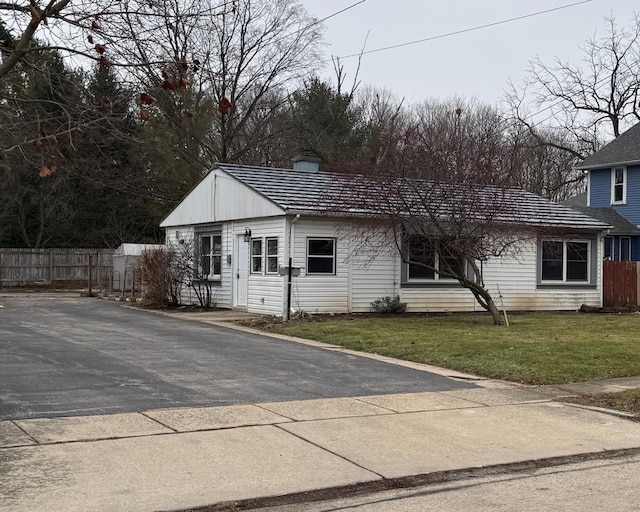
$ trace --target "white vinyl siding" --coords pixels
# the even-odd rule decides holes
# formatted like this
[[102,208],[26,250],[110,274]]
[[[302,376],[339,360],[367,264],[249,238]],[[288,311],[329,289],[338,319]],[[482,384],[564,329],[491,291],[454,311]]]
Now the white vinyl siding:
[[235,234],[242,234],[245,227],[250,227],[252,234],[252,239],[260,239],[262,243],[262,269],[260,273],[249,273],[247,311],[254,313],[281,316],[283,312],[283,305],[286,298],[286,285],[284,277],[267,271],[266,252],[267,240],[277,240],[277,254],[271,256],[277,268],[285,265],[286,257],[284,250],[284,244],[286,224],[285,217],[280,217],[244,220],[235,224]]
[[[296,310],[301,309],[310,313],[349,312],[349,266],[345,261],[348,256],[348,245],[344,237],[338,237],[338,225],[332,219],[307,219],[302,217],[293,226],[293,266],[301,269],[300,277],[294,278],[292,294],[292,307]],[[316,239],[335,239],[335,268],[333,274],[308,274],[307,267],[307,242],[309,238]]]
[[229,176],[218,168],[207,174],[181,202],[173,209],[161,223],[160,226],[172,229],[178,225],[191,225],[229,221],[233,222],[243,219],[252,219],[266,217],[282,216],[285,212],[273,203],[253,190]]
[[[309,219],[302,216],[291,228],[293,239],[293,266],[301,268],[300,277],[293,277],[292,296],[292,307],[311,313],[327,313],[366,312],[370,310],[370,303],[379,297],[400,295],[401,301],[406,302],[409,312],[481,311],[470,291],[456,286],[434,287],[400,288],[400,257],[394,247],[380,253],[379,248],[371,254],[351,255],[351,244],[338,223],[331,219]],[[503,305],[508,311],[529,310],[577,310],[581,304],[600,306],[601,265],[595,265],[594,286],[564,286],[539,287],[538,241],[532,237],[528,241],[518,242],[518,249],[513,256],[482,262],[485,283],[500,309]],[[222,277],[220,286],[215,289],[215,299],[219,307],[231,307],[231,292],[234,281],[232,273],[233,265],[228,258],[235,258],[233,245],[235,237],[244,233],[245,227],[250,227],[253,237],[266,240],[277,238],[277,266],[288,265],[289,250],[287,240],[290,226],[283,216],[277,218],[245,220],[222,224]],[[249,274],[247,311],[257,313],[281,316],[286,299],[286,278],[277,274]],[[306,275],[307,238],[336,239],[335,274]],[[176,230],[185,244],[193,241],[193,226],[173,226],[167,229],[167,243],[177,243]],[[601,261],[602,242],[599,237],[590,242],[597,248],[596,260]],[[185,289],[185,300],[194,294]],[[503,300],[499,299],[498,286]]]
[[386,296],[393,297],[399,294],[400,271],[400,260],[394,246],[384,250],[376,249],[367,254],[361,254],[357,257],[353,256],[349,259],[350,269],[351,312],[370,312],[372,301]]
[[[482,263],[483,274],[486,286],[501,310],[503,305],[509,311],[556,310],[578,310],[582,304],[597,306],[601,305],[600,292],[600,285],[575,287],[565,286],[538,288],[538,242],[532,239],[518,243],[518,251],[510,257],[491,259]],[[400,292],[401,300],[406,303],[409,312],[443,312],[484,311],[475,301],[470,291],[462,288],[425,288],[402,288]],[[596,283],[600,283],[601,275],[601,266],[597,265]],[[503,297],[500,301],[498,290]]]

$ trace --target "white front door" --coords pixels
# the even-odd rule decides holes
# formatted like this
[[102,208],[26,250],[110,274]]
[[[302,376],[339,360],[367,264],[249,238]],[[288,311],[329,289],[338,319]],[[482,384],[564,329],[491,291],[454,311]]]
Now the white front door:
[[244,241],[243,235],[236,236],[236,255],[234,269],[234,278],[235,282],[234,291],[234,307],[247,307],[249,267],[249,243]]

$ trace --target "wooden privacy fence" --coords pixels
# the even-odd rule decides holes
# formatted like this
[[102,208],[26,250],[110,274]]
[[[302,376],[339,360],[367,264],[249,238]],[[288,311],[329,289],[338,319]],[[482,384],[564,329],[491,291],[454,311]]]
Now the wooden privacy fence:
[[100,283],[112,270],[113,249],[22,249],[0,248],[0,286],[4,287],[38,285],[47,285],[63,287],[78,286],[85,287],[89,280],[89,267],[91,266],[92,283]]
[[603,261],[603,307],[619,307],[631,305],[635,306],[640,305],[638,301],[640,284],[640,262],[624,261]]

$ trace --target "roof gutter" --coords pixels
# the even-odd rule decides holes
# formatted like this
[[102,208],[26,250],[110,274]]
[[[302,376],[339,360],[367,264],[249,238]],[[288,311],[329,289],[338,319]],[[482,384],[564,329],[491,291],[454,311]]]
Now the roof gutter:
[[605,169],[611,167],[616,167],[636,165],[640,165],[640,160],[633,160],[629,161],[625,161],[617,162],[606,164],[599,164],[582,166],[580,165],[574,166],[574,170],[586,170]]

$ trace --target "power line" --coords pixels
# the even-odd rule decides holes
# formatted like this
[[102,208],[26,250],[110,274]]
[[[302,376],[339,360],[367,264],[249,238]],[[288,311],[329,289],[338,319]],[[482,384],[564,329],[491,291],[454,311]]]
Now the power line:
[[593,0],[583,0],[577,2],[520,16],[506,19],[486,24],[441,34],[421,39],[398,44],[339,57],[339,59],[346,59],[390,50],[426,42],[453,36],[496,26],[524,19],[541,15],[560,10],[569,8],[583,4],[589,3]]
[[346,7],[323,18],[318,20],[314,23],[309,26],[312,26],[321,23],[336,16],[345,12],[367,1],[368,0],[361,0],[357,2]]
[[313,27],[322,23],[327,20],[337,16],[367,1],[368,0],[360,0],[342,9],[322,18],[315,21],[311,23],[292,33],[275,40],[271,44],[277,43],[282,40],[301,33]]

